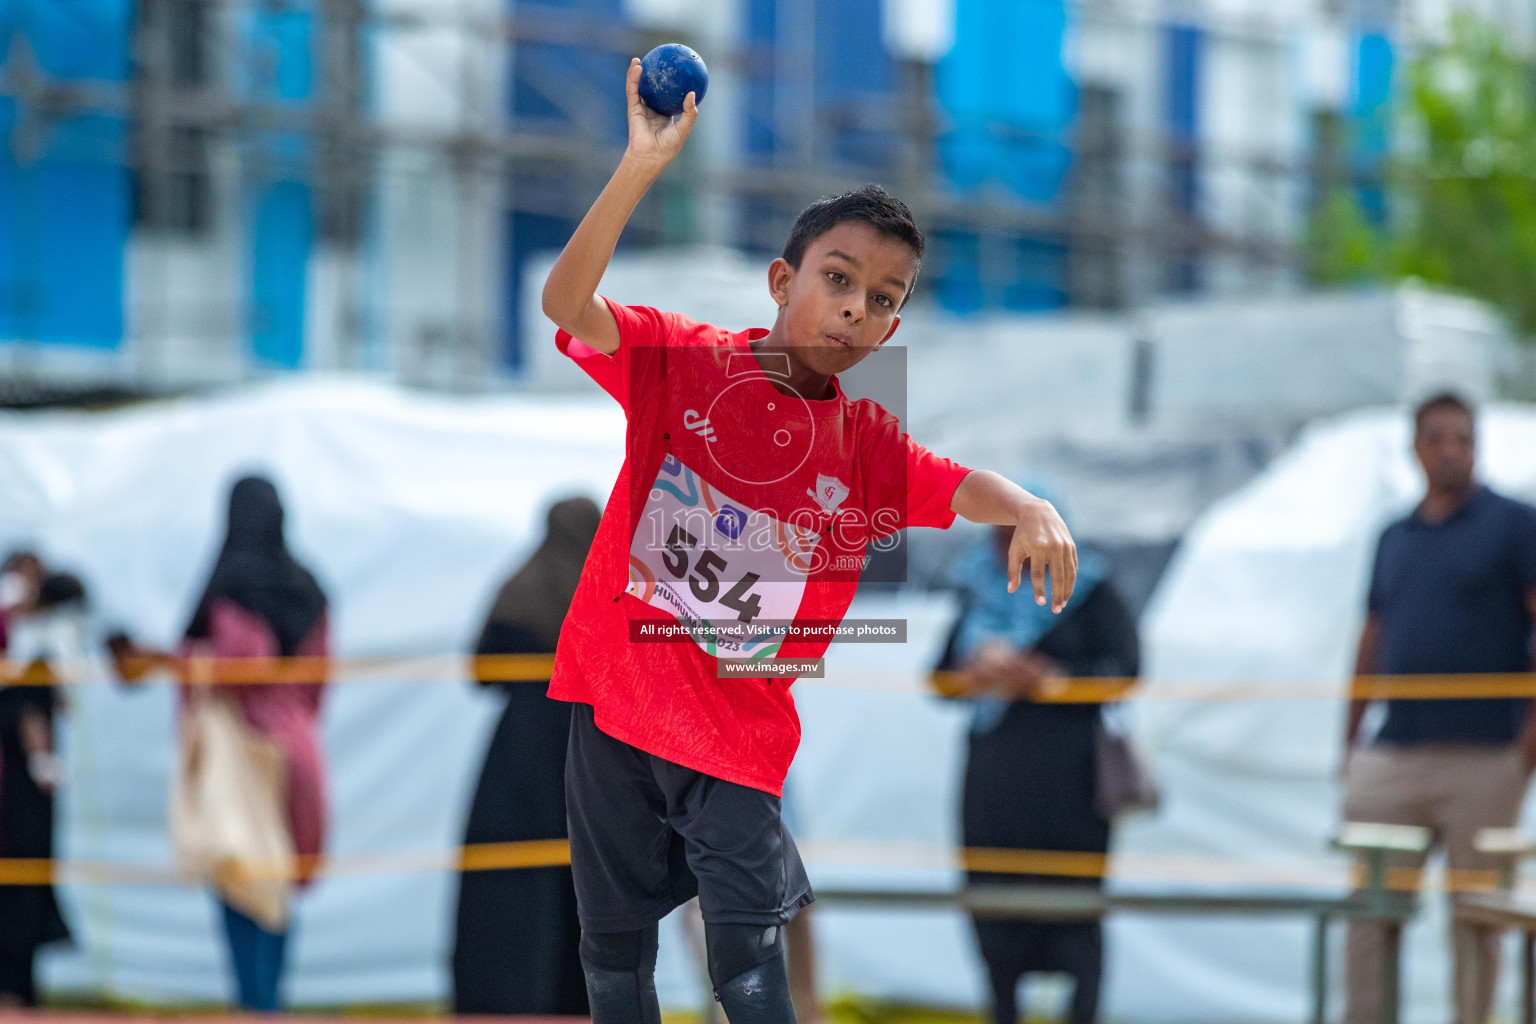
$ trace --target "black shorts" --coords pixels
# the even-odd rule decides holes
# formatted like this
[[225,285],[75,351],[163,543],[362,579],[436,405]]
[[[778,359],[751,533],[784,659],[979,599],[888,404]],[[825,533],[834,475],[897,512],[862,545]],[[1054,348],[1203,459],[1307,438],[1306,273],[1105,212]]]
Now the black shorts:
[[781,821],[779,797],[715,777],[639,750],[598,730],[591,705],[573,704],[566,772],[566,795],[573,875],[582,929],[592,932],[629,931],[647,927],[697,894],[705,923],[767,925],[784,924],[814,898],[795,843]]

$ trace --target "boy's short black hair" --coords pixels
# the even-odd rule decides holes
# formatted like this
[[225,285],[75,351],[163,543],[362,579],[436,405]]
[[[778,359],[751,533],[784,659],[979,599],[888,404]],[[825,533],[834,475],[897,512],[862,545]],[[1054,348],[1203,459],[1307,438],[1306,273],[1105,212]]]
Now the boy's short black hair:
[[1449,409],[1459,411],[1475,422],[1475,413],[1472,405],[1460,395],[1450,391],[1442,391],[1427,398],[1418,405],[1414,415],[1415,429],[1416,433],[1423,430],[1425,418],[1432,412]]
[[822,199],[806,208],[796,218],[782,253],[782,258],[793,268],[798,269],[810,243],[839,224],[852,221],[868,224],[884,234],[904,242],[913,250],[915,267],[920,265],[925,245],[924,235],[917,226],[908,207],[877,184],[869,184],[858,190]]

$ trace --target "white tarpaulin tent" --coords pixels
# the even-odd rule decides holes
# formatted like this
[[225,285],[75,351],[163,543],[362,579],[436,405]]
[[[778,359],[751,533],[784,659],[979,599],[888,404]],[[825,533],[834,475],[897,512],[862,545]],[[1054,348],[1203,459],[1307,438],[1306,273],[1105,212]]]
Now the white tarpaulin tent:
[[[244,470],[270,472],[286,499],[292,546],[313,568],[331,596],[339,654],[444,654],[469,650],[497,585],[541,536],[545,506],[575,492],[605,499],[622,458],[623,414],[607,399],[435,399],[366,385],[312,383],[106,413],[0,415],[0,548],[34,543],[48,560],[85,578],[99,619],[163,646],[177,639],[219,544],[227,486]],[[324,718],[333,808],[332,852],[440,851],[456,844],[496,701],[460,680],[438,684],[362,683],[332,688]],[[298,913],[292,999],[311,1004],[429,1000],[445,993],[453,879],[439,872],[322,880]],[[62,857],[168,863],[165,800],[173,747],[173,692],[164,685],[129,694],[103,685],[75,688],[65,736],[72,774],[61,826]],[[50,961],[46,979],[55,986],[101,989],[127,998],[217,1001],[227,992],[211,899],[191,888],[69,886],[67,910],[79,947]]]
[[[538,539],[545,505],[572,492],[605,497],[621,459],[622,416],[607,398],[433,398],[357,383],[315,382],[97,414],[0,414],[0,548],[34,543],[49,560],[86,578],[99,620],[160,644],[174,641],[214,553],[227,483],[244,469],[263,468],[275,477],[290,507],[291,541],[331,593],[340,655],[443,654],[467,649],[496,585]],[[1145,623],[1148,668],[1164,680],[1321,677],[1342,686],[1374,531],[1415,492],[1401,413],[1376,411],[1316,427],[1268,473],[1199,520]],[[932,884],[948,881],[965,714],[924,694],[924,677],[953,609],[945,598],[919,595],[861,601],[852,614],[910,620],[908,645],[834,647],[825,685],[797,685],[806,737],[787,792],[787,812],[819,885]],[[1319,860],[1333,822],[1337,702],[1196,705],[1147,702],[1136,719],[1162,770],[1168,807],[1160,819],[1122,829],[1119,848],[1130,864],[1154,856],[1220,857],[1243,864]],[[458,843],[468,796],[498,702],[459,679],[435,683],[350,683],[332,688],[324,717],[334,812],[331,850],[338,855],[442,851]],[[446,871],[326,877],[306,899],[297,918],[290,999],[302,1005],[444,999],[454,882]],[[1304,996],[1304,925],[1119,918],[1112,923],[1107,1016],[1127,1021],[1297,1020]],[[61,814],[61,856],[88,861],[168,862],[164,798],[172,760],[172,692],[164,685],[129,694],[109,686],[77,686],[64,730],[72,777]],[[169,886],[68,885],[64,896],[80,945],[47,960],[48,984],[149,1000],[216,1000],[228,990],[209,896]],[[963,919],[953,914],[826,910],[819,919],[825,987],[915,1003],[979,1006],[983,991]],[[1496,408],[1484,421],[1488,477],[1513,493],[1536,494],[1536,412]],[[700,992],[675,927],[667,927],[660,984],[667,1005],[697,1005]],[[1433,1016],[1434,968],[1413,970],[1413,1018]],[[1417,966],[1433,935],[1413,938]]]
[[[1218,503],[1189,530],[1142,621],[1149,691],[1253,679],[1316,691],[1319,683],[1333,682],[1338,699],[1287,701],[1142,702],[1136,709],[1138,732],[1157,759],[1167,801],[1156,820],[1131,823],[1117,835],[1117,849],[1135,855],[1188,855],[1274,865],[1326,861],[1327,842],[1337,826],[1345,683],[1352,667],[1376,539],[1385,523],[1406,513],[1422,492],[1423,480],[1410,452],[1410,422],[1401,411],[1359,412],[1313,426],[1254,482]],[[1294,923],[1127,918],[1115,922],[1109,1016],[1149,1020],[1298,1020],[1305,1016],[1306,925]],[[1487,482],[1513,497],[1536,499],[1536,408],[1492,406],[1480,418],[1480,473]],[[1409,1022],[1440,1020],[1449,1016],[1443,906],[1409,928],[1403,1005]],[[1335,982],[1343,936],[1335,936]],[[1156,977],[1157,984],[1141,988],[1133,979]]]
[[[317,574],[331,598],[338,656],[440,655],[469,650],[495,589],[541,537],[545,507],[572,492],[606,498],[622,457],[623,416],[607,397],[442,398],[365,384],[315,381],[104,413],[0,414],[0,551],[35,546],[50,564],[77,572],[90,588],[97,631],[121,627],[150,644],[174,645],[215,555],[229,483],[255,469],[273,476],[287,503],[290,543]],[[435,682],[363,682],[332,687],[323,723],[333,817],[327,851],[340,861],[372,854],[441,855],[459,844],[470,791],[500,702],[459,677]],[[824,833],[868,842],[904,838],[922,843],[920,864],[944,864],[952,830],[950,798],[959,733],[959,714],[927,699],[903,654],[930,660],[950,609],[946,600],[913,605],[914,644],[879,652],[904,694],[827,691],[824,709],[810,697],[806,717],[828,720],[800,775],[794,809],[811,826],[824,820],[822,794],[841,794],[825,807],[844,817]],[[446,998],[455,879],[445,870],[419,870],[324,877],[302,902],[296,917],[288,998],[298,1005],[435,1001]],[[169,865],[165,798],[174,757],[174,693],[163,684],[132,693],[109,685],[73,686],[61,733],[71,777],[62,799],[57,854],[71,862]],[[230,989],[211,898],[199,889],[166,885],[68,884],[60,887],[78,945],[44,957],[44,982],[53,991],[96,991],[131,1000],[205,1002],[222,1000]],[[980,991],[959,924],[919,916],[906,931],[886,932],[887,921],[829,920],[824,962],[829,983],[841,988],[948,1002],[974,1001]],[[673,921],[658,978],[667,1005],[697,1005],[703,993]],[[914,979],[906,960],[936,934],[941,952]],[[908,776],[886,772],[889,763],[917,761]],[[889,875],[856,870],[853,877],[877,883]],[[928,867],[917,874],[944,881],[951,872]],[[104,665],[84,680],[103,684]]]

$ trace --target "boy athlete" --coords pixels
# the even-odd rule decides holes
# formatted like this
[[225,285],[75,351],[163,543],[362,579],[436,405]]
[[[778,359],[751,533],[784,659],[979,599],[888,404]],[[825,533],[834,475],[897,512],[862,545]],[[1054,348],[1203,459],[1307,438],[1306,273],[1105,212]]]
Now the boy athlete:
[[646,307],[624,307],[595,294],[621,232],[639,200],[683,145],[698,115],[692,93],[676,122],[648,110],[638,98],[639,60],[632,61],[627,80],[629,139],[622,161],[555,263],[543,291],[543,311],[560,327],[556,344],[626,408],[626,459],[603,517],[559,641],[549,696],[574,703],[566,780],[571,856],[582,933],[579,946],[595,1024],[660,1024],[654,977],[659,919],[697,893],[705,923],[708,966],[715,991],[731,1024],[793,1024],[781,926],[813,898],[794,842],[781,823],[779,798],[800,734],[786,662],[822,656],[828,643],[813,627],[840,621],[854,595],[865,550],[909,526],[949,527],[957,513],[972,522],[1014,526],[1008,559],[1010,593],[1028,566],[1036,600],[1062,609],[1071,595],[1077,564],[1076,548],[1054,508],[993,472],[971,471],[930,453],[900,431],[895,417],[871,401],[846,399],[836,379],[894,335],[917,274],[924,241],[905,206],[875,186],[817,203],[801,214],[767,279],[778,313],[772,328],[735,333]]

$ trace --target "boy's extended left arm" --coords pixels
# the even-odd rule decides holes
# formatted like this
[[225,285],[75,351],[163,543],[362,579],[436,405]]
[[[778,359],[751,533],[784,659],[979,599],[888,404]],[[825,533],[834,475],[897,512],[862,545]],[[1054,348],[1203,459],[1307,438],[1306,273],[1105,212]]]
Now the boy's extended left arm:
[[977,469],[967,474],[957,487],[951,501],[951,511],[972,522],[1014,527],[1008,555],[1008,589],[1011,594],[1018,589],[1024,569],[1028,565],[1037,604],[1046,604],[1046,577],[1050,576],[1052,611],[1058,613],[1066,607],[1074,588],[1078,565],[1076,546],[1065,524],[1052,505],[994,472]]

